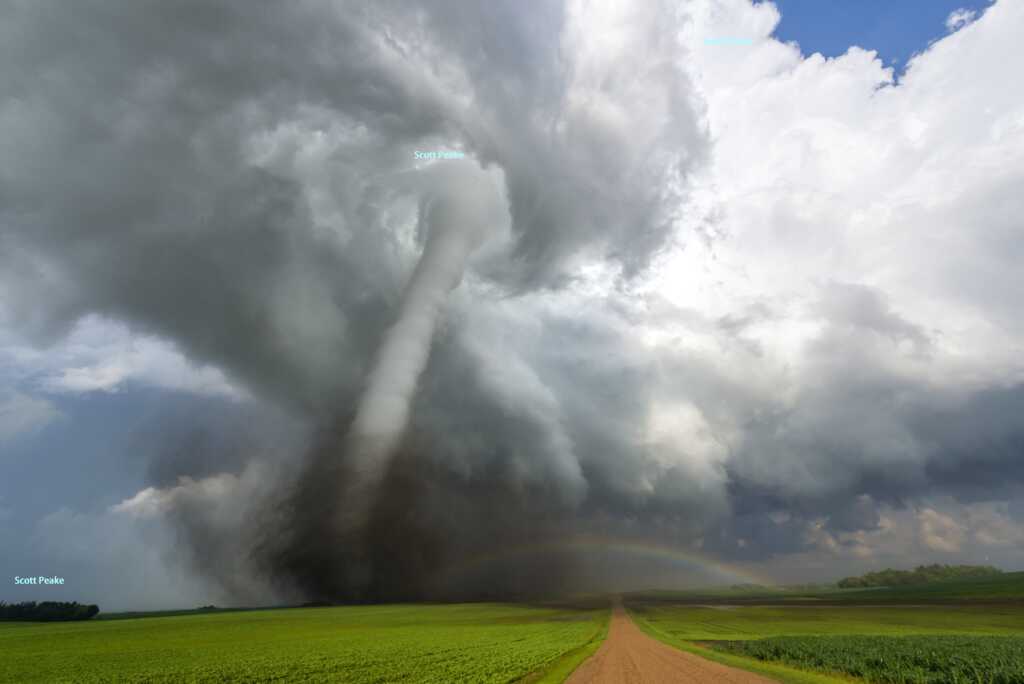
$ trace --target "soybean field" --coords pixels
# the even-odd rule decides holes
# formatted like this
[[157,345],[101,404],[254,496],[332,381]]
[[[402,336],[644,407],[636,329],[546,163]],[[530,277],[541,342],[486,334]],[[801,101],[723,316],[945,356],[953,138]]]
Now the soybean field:
[[0,682],[259,682],[282,681],[325,682],[509,682],[531,675],[534,680],[601,637],[609,616],[608,609],[489,604],[458,604],[307,608],[199,614],[68,623],[0,623]]
[[881,684],[946,684],[990,682],[994,684],[1024,684],[1024,637],[998,636],[825,636],[821,637],[775,637],[759,640],[714,642],[713,648],[769,662],[778,662],[808,670],[846,675]]

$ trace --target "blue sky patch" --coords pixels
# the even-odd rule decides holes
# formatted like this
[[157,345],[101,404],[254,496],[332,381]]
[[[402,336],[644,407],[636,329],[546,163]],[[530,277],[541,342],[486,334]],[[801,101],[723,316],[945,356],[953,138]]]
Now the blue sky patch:
[[796,41],[805,55],[820,53],[827,57],[843,55],[851,45],[876,50],[885,65],[903,71],[910,56],[926,49],[931,42],[949,33],[946,22],[951,13],[959,9],[974,10],[979,17],[991,3],[985,0],[836,0],[774,0],[783,17],[774,34],[781,41]]

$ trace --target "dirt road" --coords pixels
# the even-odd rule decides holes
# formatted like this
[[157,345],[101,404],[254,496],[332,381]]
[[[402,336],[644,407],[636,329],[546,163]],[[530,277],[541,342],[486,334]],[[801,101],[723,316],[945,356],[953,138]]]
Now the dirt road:
[[762,676],[709,661],[692,654],[677,650],[646,635],[632,621],[621,605],[616,605],[613,610],[608,636],[597,652],[580,666],[567,680],[568,684],[595,684],[686,683],[770,684],[774,681]]

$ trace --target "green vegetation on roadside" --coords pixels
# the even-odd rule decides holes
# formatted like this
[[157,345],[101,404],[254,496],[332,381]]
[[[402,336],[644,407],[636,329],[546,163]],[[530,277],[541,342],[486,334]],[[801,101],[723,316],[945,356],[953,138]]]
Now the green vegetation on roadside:
[[536,671],[555,670],[564,657],[592,644],[607,626],[608,609],[570,606],[545,607],[499,604],[457,604],[453,605],[396,605],[205,613],[167,617],[47,624],[9,623],[0,624],[0,682],[93,682],[117,680],[121,682],[234,681],[259,682],[298,680],[309,682],[343,681],[352,682],[510,682]]
[[875,587],[892,587],[904,585],[912,585],[954,580],[961,580],[1000,576],[1004,571],[992,566],[962,565],[946,565],[934,564],[917,566],[914,570],[904,571],[890,568],[853,577],[844,578],[837,583],[838,588],[845,589]]
[[715,648],[768,662],[779,662],[816,671],[844,674],[880,684],[942,684],[964,682],[989,682],[1003,684],[1024,682],[1024,636],[919,636],[897,637],[875,636],[828,636],[824,637],[776,637],[758,640],[721,642],[714,644]]

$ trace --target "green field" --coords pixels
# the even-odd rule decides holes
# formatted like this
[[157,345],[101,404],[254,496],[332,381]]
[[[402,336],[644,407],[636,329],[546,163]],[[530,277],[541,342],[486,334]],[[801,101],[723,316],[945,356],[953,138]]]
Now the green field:
[[[683,592],[643,592],[626,597],[626,605],[644,630],[665,642],[732,665],[760,671],[786,682],[814,682],[818,676],[835,675],[888,684],[926,684],[980,682],[1024,684],[1024,573],[1009,573],[999,577],[890,588],[841,590],[825,588],[795,590],[749,587]],[[779,664],[827,675],[801,675],[774,669]]]
[[[628,606],[642,628],[657,639],[716,660],[716,650],[744,660],[725,659],[726,664],[758,670],[787,682],[815,681],[757,667],[760,662],[779,663],[800,669],[862,677],[867,681],[930,684],[965,682],[1024,683],[1019,674],[1024,671],[1024,605],[905,605],[871,606],[843,605],[687,605],[658,602]],[[988,673],[976,678],[958,678],[958,673]],[[881,678],[889,670],[895,678]]]
[[1024,680],[1024,637],[972,636],[832,636],[828,637],[779,637],[750,641],[727,641],[714,644],[718,649],[765,661],[780,662],[805,669],[842,674],[881,684],[943,684],[947,682],[992,682],[1000,684],[1021,684]]
[[[0,622],[0,682],[340,681],[353,682],[559,682],[598,645],[606,628],[609,612],[603,599],[587,603],[540,606],[501,604],[411,605],[166,612],[159,614],[102,614],[91,621],[54,623]],[[727,664],[759,671],[783,682],[814,684],[857,676],[884,683],[1024,682],[1024,573],[1009,573],[1000,577],[888,589],[778,588],[751,587],[685,592],[649,592],[625,596],[626,606],[644,631],[674,646]]]
[[756,604],[761,603],[836,603],[841,604],[939,602],[955,603],[988,602],[1024,604],[1024,572],[1013,572],[991,577],[944,581],[914,585],[852,589],[840,589],[833,587],[823,587],[811,589],[799,588],[746,586],[675,591],[658,591],[640,592],[626,596],[629,601],[646,603],[663,602]]
[[1024,636],[1024,606],[812,606],[803,605],[761,606],[712,606],[629,604],[632,613],[660,631],[686,641],[745,640],[776,636],[852,635],[1011,635]]
[[499,604],[460,604],[314,608],[214,613],[66,623],[0,623],[0,682],[137,682],[226,681],[467,682],[508,682],[553,668],[578,653],[603,632],[608,616],[608,609],[539,607]]

